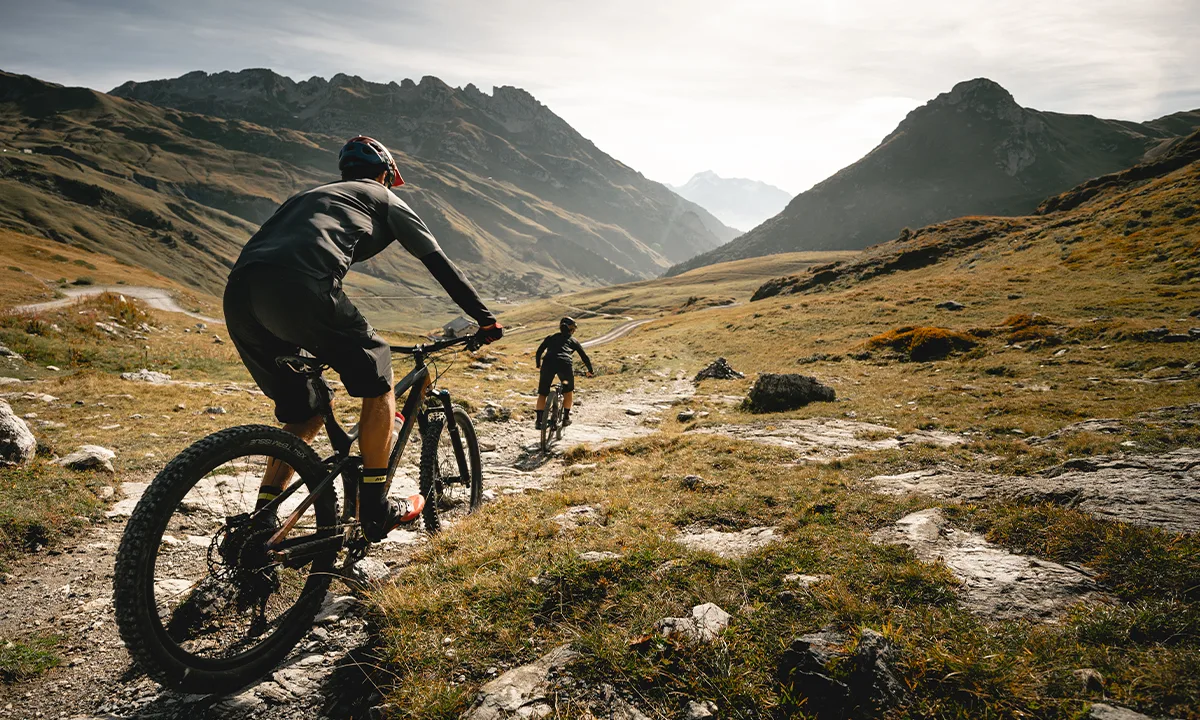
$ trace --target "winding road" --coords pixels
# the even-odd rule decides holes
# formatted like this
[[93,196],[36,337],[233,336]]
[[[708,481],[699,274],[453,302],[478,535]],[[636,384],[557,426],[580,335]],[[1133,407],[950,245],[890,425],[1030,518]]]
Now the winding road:
[[224,324],[222,319],[209,317],[190,311],[179,305],[169,290],[143,286],[113,285],[95,285],[91,286],[65,288],[61,290],[67,297],[55,300],[18,306],[13,311],[20,313],[30,313],[60,308],[78,302],[83,299],[109,292],[136,298],[141,300],[154,309],[170,312],[177,312],[207,323]]
[[608,343],[622,337],[641,325],[648,323],[657,318],[634,320],[625,323],[596,338],[584,341],[580,344],[586,348]]

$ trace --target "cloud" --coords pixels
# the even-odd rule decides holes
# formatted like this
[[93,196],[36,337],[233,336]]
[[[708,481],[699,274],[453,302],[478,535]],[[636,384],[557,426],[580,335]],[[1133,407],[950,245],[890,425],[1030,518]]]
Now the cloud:
[[1200,7],[1190,0],[1084,0],[983,2],[979,0],[824,1],[610,0],[604,3],[565,3],[542,0],[413,0],[402,3],[361,0],[352,7],[323,0],[199,0],[183,3],[142,0],[0,0],[0,67],[60,82],[108,89],[126,80],[174,76],[189,71],[269,67],[297,78],[346,72],[382,82],[434,74],[453,85],[516,85],[527,89],[610,154],[654,178],[681,184],[693,172],[710,168],[723,175],[763,179],[795,193],[865,154],[913,108],[964,79],[987,75],[1009,89],[1020,103],[1044,109],[1140,120],[1200,105]]

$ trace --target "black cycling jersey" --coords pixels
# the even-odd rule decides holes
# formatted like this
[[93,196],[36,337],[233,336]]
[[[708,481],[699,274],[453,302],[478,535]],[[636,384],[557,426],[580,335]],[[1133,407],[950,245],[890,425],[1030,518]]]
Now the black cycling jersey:
[[234,273],[252,265],[261,264],[289,269],[316,279],[343,279],[352,264],[369,259],[396,241],[421,261],[462,310],[482,326],[493,324],[496,320],[457,268],[450,262],[425,224],[407,204],[381,183],[368,179],[327,183],[289,198],[245,245],[233,269]]
[[556,363],[568,366],[572,364],[572,353],[577,352],[590,373],[594,372],[591,362],[580,342],[567,333],[561,332],[548,336],[544,339],[536,352],[535,361],[537,365],[542,365],[543,353],[548,363]]

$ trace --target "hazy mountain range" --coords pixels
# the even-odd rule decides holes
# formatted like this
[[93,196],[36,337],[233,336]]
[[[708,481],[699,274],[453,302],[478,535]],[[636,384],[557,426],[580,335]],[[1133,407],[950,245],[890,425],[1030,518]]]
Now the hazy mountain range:
[[[397,191],[423,216],[448,252],[488,294],[539,293],[651,277],[701,251],[712,249],[736,235],[708,212],[604,153],[525,91],[504,86],[487,95],[470,85],[458,90],[433,77],[384,85],[344,75],[296,82],[265,69],[231,73],[193,73],[171,80],[124,84],[110,94],[52,84],[26,76],[0,73],[0,143],[13,151],[0,154],[0,225],[101,251],[210,291],[218,290],[241,245],[289,194],[336,178],[336,152],[347,137],[361,133],[374,135],[394,149],[407,183]],[[363,291],[387,296],[435,291],[425,273],[401,252],[388,252],[367,263],[355,280]]]
[[694,175],[688,182],[681,186],[668,186],[678,194],[708,210],[726,225],[744,231],[754,227],[777,214],[785,207],[792,197],[790,193],[764,182],[741,178],[724,178],[711,171],[704,171]]
[[859,249],[897,237],[901,230],[968,215],[1020,215],[1030,213],[1047,197],[1067,190],[1089,178],[1121,170],[1150,157],[1166,143],[1200,126],[1200,111],[1184,112],[1143,123],[1040,111],[1021,107],[1003,87],[985,78],[963,82],[913,111],[868,155],[793,199],[782,212],[731,242],[675,266],[668,274],[723,261],[790,251]]

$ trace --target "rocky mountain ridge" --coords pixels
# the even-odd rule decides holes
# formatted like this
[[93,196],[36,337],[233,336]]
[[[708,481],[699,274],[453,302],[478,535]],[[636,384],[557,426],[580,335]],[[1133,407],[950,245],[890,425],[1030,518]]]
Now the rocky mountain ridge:
[[[510,277],[522,278],[519,295],[596,286],[658,275],[675,260],[716,245],[733,234],[706,212],[602,153],[524,91],[502,87],[489,96],[472,89],[454,90],[436,80],[381,86],[342,76],[330,81],[310,81],[301,92],[271,73],[229,74],[224,103],[243,99],[251,119],[221,117],[45,82],[28,76],[0,73],[0,211],[0,226],[106,253],[206,291],[217,293],[242,244],[288,195],[336,177],[336,152],[349,133],[374,132],[394,146],[408,182],[396,191],[424,218],[447,251],[486,295],[514,294]],[[359,295],[399,299],[397,310],[445,306],[443,294],[405,253],[388,252],[359,267],[349,280]],[[384,96],[406,100],[411,116],[396,115]],[[308,120],[288,119],[299,103],[310,105]],[[391,118],[380,133],[370,123]],[[211,109],[234,114],[214,99]]]
[[798,250],[860,249],[894,237],[905,227],[915,228],[953,218],[976,215],[1022,215],[1033,211],[1043,199],[1067,190],[1088,179],[1127,168],[1151,156],[1166,143],[1200,126],[1200,111],[1178,113],[1144,123],[1040,111],[1020,106],[1009,92],[991,80],[980,78],[963,82],[910,113],[880,144],[863,158],[793,199],[780,214],[730,243],[672,267],[668,275],[727,260]]

